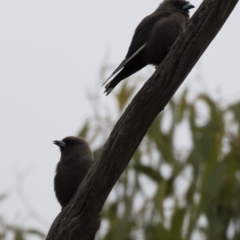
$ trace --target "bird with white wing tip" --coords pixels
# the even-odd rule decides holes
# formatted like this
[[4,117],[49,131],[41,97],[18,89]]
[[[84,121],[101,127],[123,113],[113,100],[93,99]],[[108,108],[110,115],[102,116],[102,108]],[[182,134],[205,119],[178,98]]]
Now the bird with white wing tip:
[[115,88],[118,83],[141,69],[149,64],[156,66],[159,66],[167,54],[169,50],[179,35],[181,33],[185,31],[189,18],[189,10],[195,7],[187,1],[183,0],[164,0],[154,12],[142,20],[136,29],[127,53],[125,58],[104,83],[104,86],[113,76],[113,78],[105,87],[106,96]]

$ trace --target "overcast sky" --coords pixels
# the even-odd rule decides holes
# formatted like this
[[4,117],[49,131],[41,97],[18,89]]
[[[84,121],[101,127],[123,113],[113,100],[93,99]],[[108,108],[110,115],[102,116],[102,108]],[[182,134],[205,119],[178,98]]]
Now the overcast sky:
[[[9,221],[29,226],[29,224],[40,227],[46,231],[60,209],[53,192],[53,180],[56,164],[60,155],[59,150],[51,142],[69,135],[76,134],[82,123],[91,113],[92,109],[87,97],[87,92],[96,91],[104,92],[98,79],[99,68],[107,52],[110,53],[107,62],[116,65],[125,57],[134,30],[142,18],[154,11],[160,2],[156,0],[123,0],[119,1],[103,0],[84,1],[80,0],[43,0],[39,1],[25,0],[1,0],[0,11],[0,58],[1,62],[0,75],[1,86],[0,91],[0,157],[0,193],[6,192],[10,194],[7,200],[0,204],[0,214],[5,216]],[[240,6],[238,5],[221,31],[211,44],[183,85],[190,84],[194,76],[200,72],[204,81],[206,89],[217,98],[220,91],[221,96],[229,102],[239,99],[240,89]],[[29,221],[26,208],[16,192],[20,174],[22,178],[23,189],[32,207],[43,216],[47,222],[46,226],[37,222]],[[197,7],[201,4],[202,0],[194,0],[190,2]],[[103,101],[113,101],[111,94],[106,98],[102,93]],[[191,85],[198,84],[195,80]]]

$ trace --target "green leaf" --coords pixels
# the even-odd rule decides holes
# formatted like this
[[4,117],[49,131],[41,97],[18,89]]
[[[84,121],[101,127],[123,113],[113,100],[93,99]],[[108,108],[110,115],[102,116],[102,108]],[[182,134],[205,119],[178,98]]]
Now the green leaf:
[[120,91],[114,95],[116,95],[116,97],[120,112],[121,111],[122,111],[126,104],[129,100],[132,95],[133,91],[134,93],[135,87],[133,86],[134,87],[130,87],[127,85],[127,81],[125,81],[122,85]]
[[181,239],[181,236],[183,225],[186,212],[186,209],[184,208],[177,208],[177,207],[173,210],[175,210],[173,216],[172,215],[171,228],[171,232],[175,233],[173,234],[179,237],[177,238],[180,239]]
[[88,122],[86,122],[83,127],[79,130],[78,136],[81,137],[86,138],[87,135],[89,131],[89,126]]
[[38,236],[42,238],[46,237],[44,236],[46,235],[42,232],[36,229],[33,229],[31,228],[24,231],[28,234],[29,234]]

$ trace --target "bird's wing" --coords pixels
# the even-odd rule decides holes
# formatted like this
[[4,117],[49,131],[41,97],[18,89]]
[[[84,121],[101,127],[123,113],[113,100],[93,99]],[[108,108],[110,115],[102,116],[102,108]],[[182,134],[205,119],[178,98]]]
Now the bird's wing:
[[139,48],[129,57],[124,59],[121,63],[113,72],[102,85],[102,86],[113,76],[125,66],[125,64],[126,64],[133,58],[145,47],[147,43],[144,44]]
[[162,17],[167,17],[170,13],[167,11],[162,11],[160,12],[154,13],[144,18],[140,24],[138,26],[133,36],[132,40],[125,58],[121,63],[113,72],[110,76],[103,84],[103,85],[112,77],[119,71],[130,61],[138,54],[143,50],[146,45],[152,29],[157,21]]
[[135,54],[136,51],[142,46],[147,43],[148,40],[152,30],[157,22],[162,18],[167,17],[171,14],[169,11],[162,11],[160,12],[156,12],[144,18],[141,22],[136,29],[132,39],[132,41],[129,47],[127,54],[125,58],[126,59],[130,57]]

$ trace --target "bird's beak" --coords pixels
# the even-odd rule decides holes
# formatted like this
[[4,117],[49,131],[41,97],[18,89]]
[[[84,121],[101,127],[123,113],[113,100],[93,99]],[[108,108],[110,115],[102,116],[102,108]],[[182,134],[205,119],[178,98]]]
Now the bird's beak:
[[58,140],[54,140],[56,141],[53,141],[53,143],[60,147],[66,147],[66,143],[62,141]]
[[189,4],[184,5],[182,9],[184,10],[188,10],[194,8],[195,8],[195,6],[189,3]]

